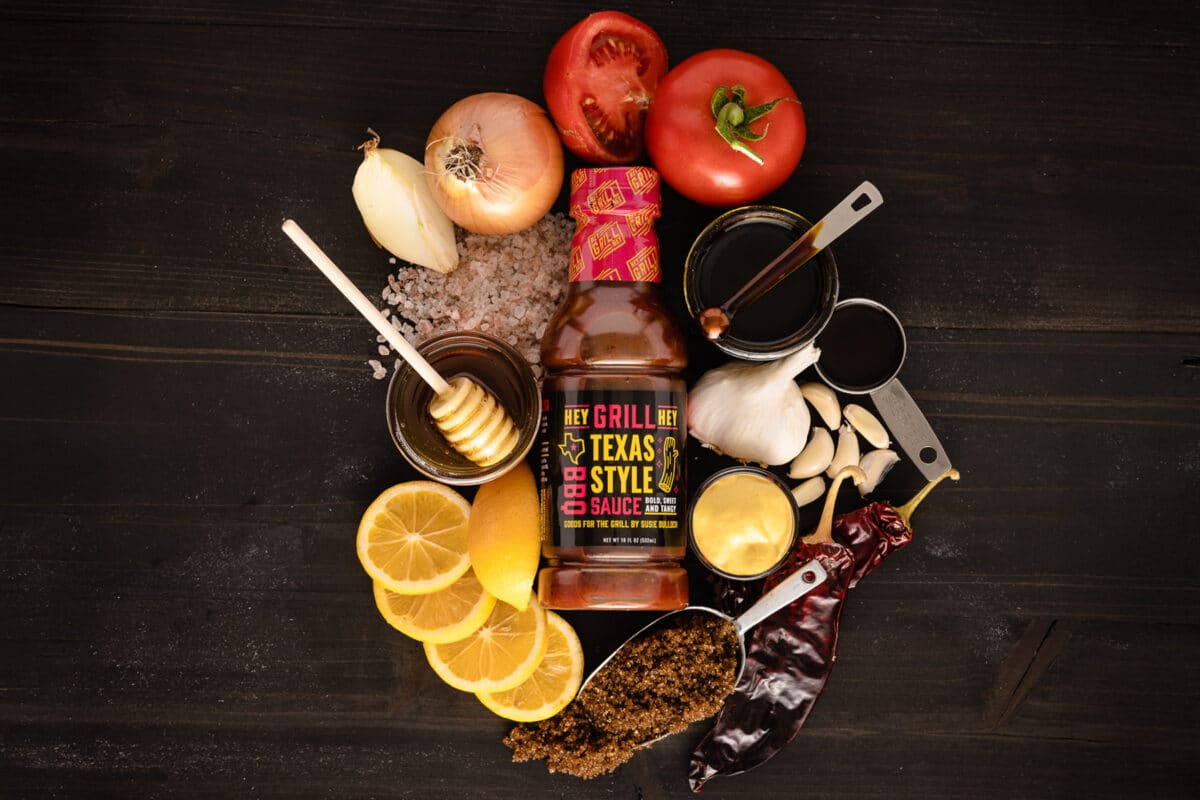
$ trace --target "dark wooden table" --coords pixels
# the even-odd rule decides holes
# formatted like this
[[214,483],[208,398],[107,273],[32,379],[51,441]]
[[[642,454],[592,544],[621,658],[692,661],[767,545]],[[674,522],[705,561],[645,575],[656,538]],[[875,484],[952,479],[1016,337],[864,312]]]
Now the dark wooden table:
[[[0,3],[0,428],[0,796],[686,797],[685,760],[699,728],[642,753],[613,776],[586,783],[509,761],[504,722],[433,676],[419,648],[380,620],[352,546],[358,515],[382,488],[414,476],[391,445],[381,419],[385,386],[369,376],[374,334],[278,232],[282,219],[296,216],[367,291],[383,286],[390,265],[366,237],[349,191],[365,126],[386,131],[391,147],[419,153],[430,125],[453,100],[481,90],[510,90],[540,101],[543,62],[557,35],[595,7],[572,0],[477,3],[222,2],[162,3]],[[1200,774],[1200,348],[1198,34],[1195,3],[973,2],[862,4],[818,1],[799,4],[618,3],[658,29],[675,61],[711,46],[739,46],[774,60],[793,80],[808,112],[809,142],[801,168],[771,200],[813,217],[866,177],[884,190],[886,206],[836,247],[846,295],[868,295],[891,305],[909,327],[910,355],[903,376],[965,476],[918,513],[916,540],[849,596],[836,670],[807,727],[785,752],[755,772],[710,784],[712,797],[1191,797]],[[671,292],[687,245],[712,214],[668,192],[661,232]],[[595,656],[602,631],[631,625],[633,617],[572,615]],[[902,499],[921,483],[911,466],[889,476],[888,491]],[[698,366],[717,361],[697,343]]]

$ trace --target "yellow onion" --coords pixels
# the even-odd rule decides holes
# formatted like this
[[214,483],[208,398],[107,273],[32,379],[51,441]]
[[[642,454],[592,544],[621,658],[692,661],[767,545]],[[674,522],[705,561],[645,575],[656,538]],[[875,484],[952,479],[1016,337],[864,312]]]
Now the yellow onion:
[[508,234],[531,226],[548,212],[559,195],[564,175],[562,147],[557,133],[542,107],[518,95],[503,93],[483,93],[465,97],[445,111],[432,128],[425,150],[426,177],[436,202],[456,224],[472,232],[484,234]]
[[366,227],[376,244],[403,260],[444,273],[456,268],[459,260],[453,223],[436,203],[423,176],[422,162],[396,150],[378,147],[380,137],[368,128],[372,138],[359,147],[365,155],[355,175],[352,192]]

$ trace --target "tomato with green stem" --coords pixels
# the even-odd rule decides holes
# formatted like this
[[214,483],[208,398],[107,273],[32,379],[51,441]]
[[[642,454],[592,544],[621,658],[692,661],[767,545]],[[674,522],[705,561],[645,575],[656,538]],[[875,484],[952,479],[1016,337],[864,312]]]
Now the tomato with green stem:
[[642,155],[644,118],[659,81],[667,69],[667,54],[663,42],[648,25],[622,12],[604,11],[589,15],[566,32],[552,49],[545,70],[543,87],[547,106],[565,146],[573,153],[588,162],[602,164],[621,164],[633,162]]
[[752,202],[781,187],[799,164],[807,138],[804,111],[791,84],[775,66],[758,56],[738,50],[718,49],[695,54],[672,69],[659,83],[646,121],[646,145],[648,154],[665,181],[683,196],[704,205],[728,207]]

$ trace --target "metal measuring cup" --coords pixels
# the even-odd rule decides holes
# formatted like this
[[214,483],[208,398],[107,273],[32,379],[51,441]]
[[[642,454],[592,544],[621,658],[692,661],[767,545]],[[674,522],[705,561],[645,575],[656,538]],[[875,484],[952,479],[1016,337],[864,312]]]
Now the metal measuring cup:
[[715,609],[703,606],[690,606],[667,613],[655,619],[632,635],[592,671],[582,685],[579,694],[583,692],[591,682],[626,646],[660,626],[666,621],[682,614],[698,613],[714,616],[731,623],[735,628],[738,645],[737,664],[734,681],[736,686],[745,668],[746,654],[744,638],[748,631],[768,617],[814,589],[827,579],[828,574],[818,561],[811,559],[774,587],[736,618]]
[[[935,480],[951,469],[951,463],[936,435],[916,403],[897,378],[907,352],[907,342],[903,327],[894,313],[880,303],[864,298],[852,298],[838,302],[830,321],[817,339],[817,345],[822,351],[822,359],[816,365],[817,372],[826,383],[838,391],[853,395],[866,395],[870,397],[883,421],[903,451],[927,480]],[[845,342],[835,342],[832,337],[845,336],[847,332],[838,325],[838,314],[849,309],[856,314],[868,314],[865,320],[886,330],[892,339],[876,343],[885,351],[859,352],[863,361],[870,360],[874,368],[851,384],[839,377],[830,364],[823,368],[824,356],[827,349],[832,352]],[[869,341],[859,347],[871,348]]]

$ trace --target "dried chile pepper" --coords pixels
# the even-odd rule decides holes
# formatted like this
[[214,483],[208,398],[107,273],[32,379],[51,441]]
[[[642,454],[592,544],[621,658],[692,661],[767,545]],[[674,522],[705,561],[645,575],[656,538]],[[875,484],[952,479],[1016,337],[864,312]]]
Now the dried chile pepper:
[[958,480],[957,470],[952,470],[926,485],[907,503],[899,507],[877,501],[857,510],[838,517],[833,523],[832,536],[835,541],[852,549],[856,566],[848,587],[853,588],[891,554],[911,542],[913,532],[910,522],[912,514],[933,488],[945,478]]
[[[799,733],[827,681],[835,658],[841,610],[846,591],[875,569],[888,555],[912,541],[911,515],[924,498],[944,477],[959,478],[955,470],[930,483],[905,505],[897,508],[879,501],[833,520],[833,509],[840,480],[857,468],[849,468],[838,475],[829,491],[818,528],[798,545],[783,568],[767,578],[760,589],[767,590],[807,560],[816,557],[830,574],[825,584],[763,622],[754,630],[747,647],[746,669],[733,694],[727,699],[712,728],[694,749],[689,772],[689,786],[696,793],[716,775],[741,773],[767,761]],[[753,597],[729,587],[724,587],[722,601],[741,605]]]
[[829,675],[835,653],[839,616],[854,564],[850,551],[840,544],[800,544],[794,551],[800,559],[817,559],[829,574],[825,581],[795,603],[767,618],[755,628],[748,643],[745,669],[735,689],[719,712],[714,726],[694,751],[689,771],[689,785],[698,792],[708,780],[718,775],[740,773],[768,760],[791,740],[812,708]]

